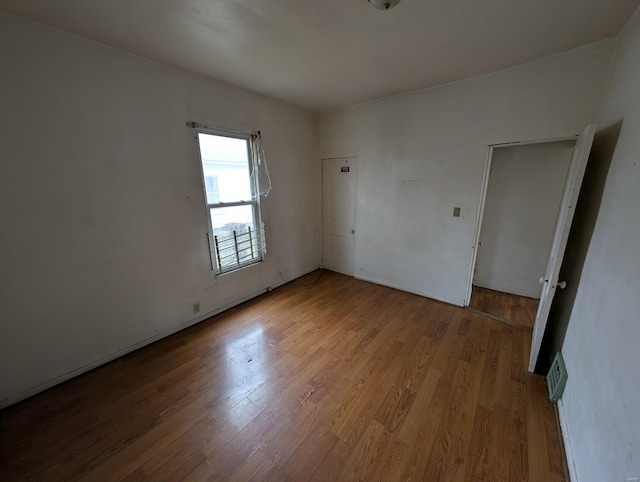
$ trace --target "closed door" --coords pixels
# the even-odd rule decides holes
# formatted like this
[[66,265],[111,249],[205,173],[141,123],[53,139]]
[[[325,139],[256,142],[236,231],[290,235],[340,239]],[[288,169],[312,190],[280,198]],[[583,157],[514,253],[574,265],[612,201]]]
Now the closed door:
[[356,157],[345,158],[323,159],[323,266],[328,269],[352,276],[354,272],[355,207],[356,203]]

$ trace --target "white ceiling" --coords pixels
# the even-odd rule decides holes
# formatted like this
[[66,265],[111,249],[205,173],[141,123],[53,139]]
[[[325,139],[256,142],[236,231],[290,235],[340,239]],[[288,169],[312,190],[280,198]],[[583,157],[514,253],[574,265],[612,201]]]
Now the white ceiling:
[[314,111],[322,111],[485,74],[616,35],[639,4],[640,0],[404,0],[393,10],[379,11],[363,0],[0,0],[0,9],[92,39],[154,60],[220,80]]

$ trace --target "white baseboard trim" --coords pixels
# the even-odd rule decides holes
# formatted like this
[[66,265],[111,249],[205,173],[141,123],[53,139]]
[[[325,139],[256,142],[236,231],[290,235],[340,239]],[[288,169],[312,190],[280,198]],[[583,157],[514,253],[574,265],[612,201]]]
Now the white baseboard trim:
[[535,299],[540,299],[540,293],[532,292],[504,285],[484,283],[473,280],[472,284],[479,287],[492,290],[499,291]]
[[354,275],[354,278],[360,280],[369,282],[390,288],[391,288],[417,295],[435,300],[440,301],[460,307],[464,307],[464,301],[450,299],[434,295],[427,292],[423,292],[415,290],[407,289],[407,288],[379,281],[377,279]]
[[[218,314],[274,289],[287,283],[284,281],[279,281],[266,288],[254,292],[201,315],[186,322],[181,323],[174,327],[157,334],[144,340],[117,351],[85,365],[14,395],[8,397],[0,401],[0,409],[5,408],[61,383],[91,370],[141,348],[212,317]],[[309,271],[300,275],[296,276],[296,278],[312,272],[319,268],[314,268]]]
[[570,481],[578,482],[578,480],[575,465],[575,461],[568,428],[562,398],[557,402],[558,406],[558,415],[560,423],[562,437],[565,449],[565,455],[566,455]]

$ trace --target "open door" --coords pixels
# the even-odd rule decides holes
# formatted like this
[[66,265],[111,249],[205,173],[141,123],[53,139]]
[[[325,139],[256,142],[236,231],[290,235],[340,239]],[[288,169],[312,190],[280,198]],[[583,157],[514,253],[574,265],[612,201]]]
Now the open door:
[[533,331],[528,371],[534,371],[539,354],[552,302],[557,288],[564,288],[567,283],[559,282],[558,278],[580,190],[596,129],[595,124],[589,124],[579,136],[576,142],[562,199],[552,245],[545,275],[541,280],[543,284],[540,302]]

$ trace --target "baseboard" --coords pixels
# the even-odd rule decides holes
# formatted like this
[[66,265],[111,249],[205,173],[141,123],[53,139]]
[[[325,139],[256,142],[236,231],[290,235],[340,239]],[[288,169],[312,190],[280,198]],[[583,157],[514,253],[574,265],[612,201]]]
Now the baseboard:
[[578,481],[575,465],[575,460],[573,455],[573,451],[565,414],[563,402],[561,398],[557,403],[558,415],[561,431],[561,435],[564,446],[564,450],[566,458],[567,467],[569,472],[569,480]]
[[432,299],[450,304],[461,307],[464,307],[464,301],[450,299],[434,295],[428,292],[423,292],[415,290],[407,289],[407,288],[379,281],[379,280],[356,275],[354,275],[354,278],[360,280],[369,282],[390,288],[395,289],[409,293]]
[[[279,281],[266,288],[257,291],[235,300],[222,306],[153,336],[103,357],[90,363],[28,389],[17,394],[6,398],[0,401],[0,410],[14,404],[91,370],[141,348],[212,317],[216,315],[287,283],[284,281]],[[300,275],[296,276],[296,278],[312,272],[319,268],[313,268],[312,270]]]
[[535,299],[540,299],[540,293],[523,290],[509,286],[496,284],[487,284],[473,280],[472,284],[481,288],[504,292],[516,295],[523,296]]

